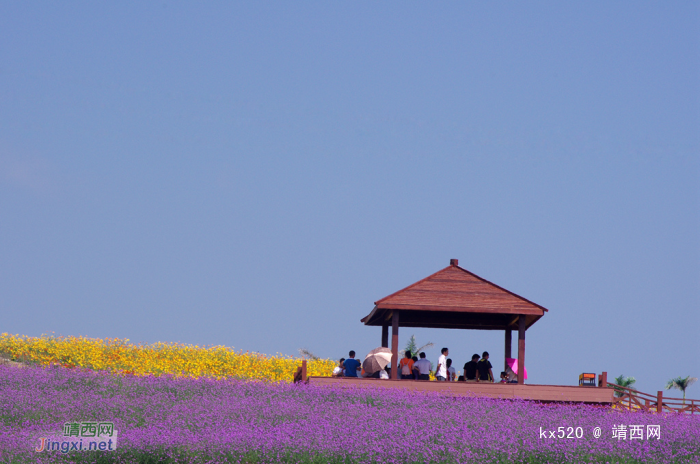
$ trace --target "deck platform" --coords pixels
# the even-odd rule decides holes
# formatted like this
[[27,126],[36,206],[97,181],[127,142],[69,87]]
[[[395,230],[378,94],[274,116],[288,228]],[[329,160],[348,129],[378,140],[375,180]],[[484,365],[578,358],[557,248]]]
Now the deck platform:
[[348,378],[309,376],[308,381],[309,385],[322,386],[334,386],[388,388],[400,388],[413,391],[432,392],[441,392],[461,396],[474,396],[509,399],[518,398],[526,400],[542,402],[570,402],[590,404],[610,405],[613,403],[614,389],[607,387],[547,385],[486,383],[466,382],[449,382],[402,380],[385,380],[365,378]]

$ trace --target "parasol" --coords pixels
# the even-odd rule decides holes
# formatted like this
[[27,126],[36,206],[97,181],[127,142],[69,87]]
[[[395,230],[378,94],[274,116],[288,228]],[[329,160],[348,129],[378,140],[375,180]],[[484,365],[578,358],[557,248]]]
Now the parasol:
[[384,369],[391,362],[392,354],[391,349],[384,347],[379,347],[369,352],[362,363],[362,367],[367,375],[371,375]]
[[[516,359],[510,358],[506,358],[506,362],[508,366],[512,369],[515,374],[518,374],[518,360]],[[524,367],[524,379],[527,379],[527,371]]]

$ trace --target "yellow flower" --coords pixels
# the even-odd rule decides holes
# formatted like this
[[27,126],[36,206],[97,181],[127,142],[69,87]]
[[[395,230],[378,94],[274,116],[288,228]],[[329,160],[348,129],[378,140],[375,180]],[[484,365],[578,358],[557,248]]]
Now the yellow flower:
[[[292,381],[297,368],[301,363],[300,359],[278,354],[274,356],[239,351],[223,346],[200,346],[177,343],[131,344],[128,339],[96,339],[84,337],[54,336],[30,337],[3,333],[0,337],[0,352],[17,360],[46,365],[58,364],[67,367],[77,367],[133,375],[171,375],[177,377],[204,377],[254,379],[268,381]],[[328,375],[335,366],[334,360],[320,359],[307,361],[307,375]]]

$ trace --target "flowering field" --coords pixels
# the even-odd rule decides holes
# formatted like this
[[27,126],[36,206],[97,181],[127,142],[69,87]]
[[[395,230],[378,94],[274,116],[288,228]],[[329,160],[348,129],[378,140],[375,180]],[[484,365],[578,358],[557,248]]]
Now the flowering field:
[[[688,415],[639,413],[572,405],[546,406],[518,401],[466,398],[366,388],[354,389],[266,382],[159,376],[116,376],[102,371],[39,367],[17,368],[0,366],[0,462],[192,463],[239,462],[337,463],[360,462],[418,463],[603,462],[700,462],[700,418]],[[116,451],[55,451],[33,452],[40,436],[61,431],[65,421],[112,421],[119,435]],[[582,438],[540,438],[541,429],[555,430],[559,427],[580,427]],[[639,424],[644,432],[641,439],[612,437],[612,430],[622,425],[628,429]],[[647,425],[659,426],[659,438],[647,438]],[[592,430],[600,426],[603,436],[595,439]]]
[[[42,365],[58,365],[69,368],[78,367],[137,375],[161,375],[166,374],[174,376],[255,379],[271,381],[292,381],[294,373],[300,364],[300,359],[283,356],[270,356],[254,353],[235,352],[232,348],[221,346],[202,347],[177,343],[131,344],[121,339],[99,339],[80,337],[30,337],[3,333],[0,337],[0,353],[19,361]],[[336,364],[333,360],[308,360],[307,375],[330,375]]]

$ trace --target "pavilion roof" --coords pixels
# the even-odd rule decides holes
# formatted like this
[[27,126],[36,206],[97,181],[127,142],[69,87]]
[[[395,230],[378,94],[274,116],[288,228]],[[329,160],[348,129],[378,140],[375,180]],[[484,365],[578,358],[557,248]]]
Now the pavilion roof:
[[517,328],[517,322],[520,315],[525,316],[527,328],[533,324],[549,310],[525,298],[507,290],[469,271],[458,266],[458,261],[454,258],[447,267],[409,286],[375,302],[375,306],[371,313],[360,321],[367,325],[374,326],[390,324],[392,312],[398,309],[401,313],[399,325],[405,327],[459,328],[466,329],[498,330],[509,328]]

